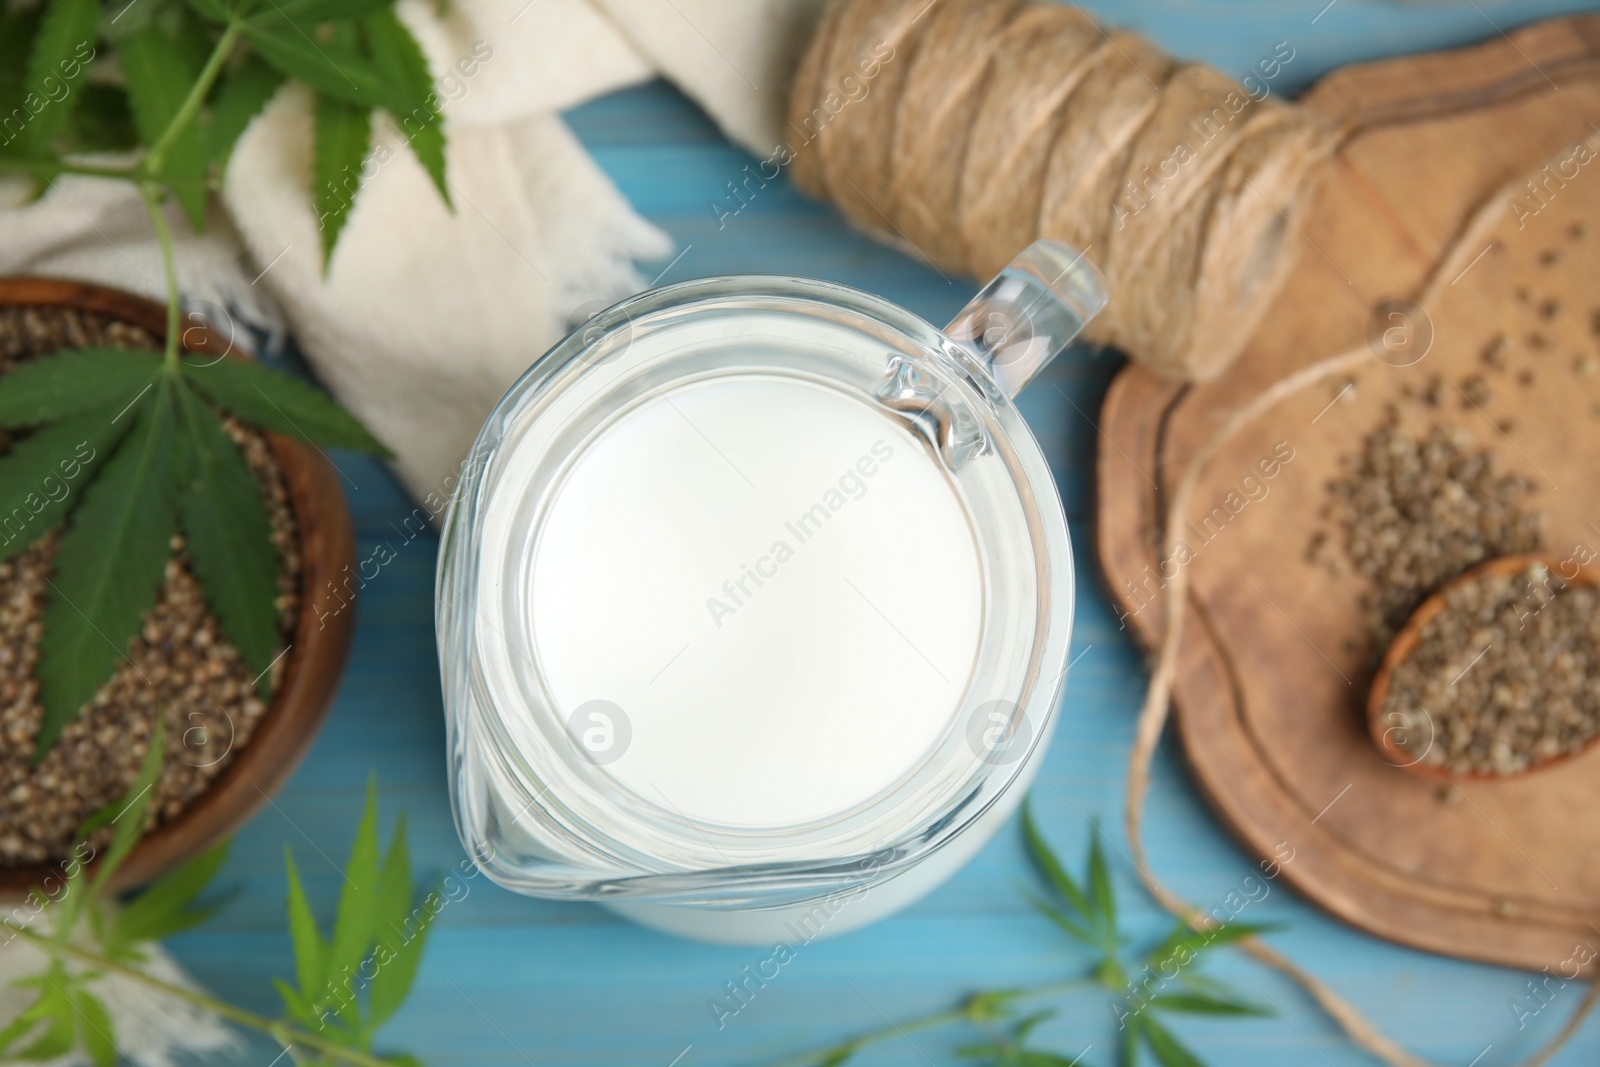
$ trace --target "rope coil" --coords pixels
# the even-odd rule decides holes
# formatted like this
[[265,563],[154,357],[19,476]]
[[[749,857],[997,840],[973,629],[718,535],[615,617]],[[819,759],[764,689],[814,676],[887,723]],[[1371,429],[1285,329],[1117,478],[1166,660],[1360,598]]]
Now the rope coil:
[[[1310,203],[1321,164],[1332,155],[1337,135],[1308,112],[1275,99],[1264,81],[1254,93],[1209,66],[1177,62],[1134,33],[1106,29],[1074,6],[1017,0],[845,0],[828,8],[795,79],[789,115],[791,129],[805,132],[808,144],[794,155],[792,174],[802,190],[835,201],[853,224],[943,269],[987,279],[1036,237],[1051,237],[1083,251],[1100,267],[1117,299],[1086,331],[1089,340],[1120,348],[1162,375],[1190,380],[1213,379],[1237,357],[1287,276],[1299,243],[1289,238]],[[876,75],[840,107],[840,93],[874,57]]]

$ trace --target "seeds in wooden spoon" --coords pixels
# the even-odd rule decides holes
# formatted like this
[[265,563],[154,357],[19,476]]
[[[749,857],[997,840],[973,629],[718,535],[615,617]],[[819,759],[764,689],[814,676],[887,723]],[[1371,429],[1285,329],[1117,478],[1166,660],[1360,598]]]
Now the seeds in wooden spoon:
[[1484,575],[1449,589],[1443,609],[1423,626],[1413,652],[1393,670],[1380,716],[1408,736],[1432,740],[1420,762],[1453,773],[1509,775],[1582,748],[1600,729],[1600,589],[1570,585],[1539,563],[1513,575]]

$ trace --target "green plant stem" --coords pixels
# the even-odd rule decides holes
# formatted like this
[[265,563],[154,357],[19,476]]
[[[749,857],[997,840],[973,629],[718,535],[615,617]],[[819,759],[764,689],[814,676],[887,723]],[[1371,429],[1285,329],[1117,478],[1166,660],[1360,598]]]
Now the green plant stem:
[[[846,1052],[855,1052],[867,1047],[910,1034],[962,1022],[977,1022],[971,1006],[984,993],[968,998],[962,1006],[894,1022],[833,1045],[798,1054],[770,1063],[767,1067],[804,1067],[824,1061],[831,1056]],[[1101,985],[1092,978],[1078,978],[1007,991],[1010,999],[1036,999]]]
[[33,159],[9,156],[0,156],[0,170],[9,170],[33,175],[45,179],[49,179],[61,174],[68,174],[125,180],[135,180],[139,172],[130,168],[120,168],[71,163],[58,159]]
[[167,322],[165,342],[165,361],[168,372],[176,369],[180,330],[179,326],[181,299],[177,276],[174,247],[171,232],[161,208],[162,192],[153,181],[140,181],[138,187],[149,212],[161,251],[167,295]]
[[159,182],[165,154],[176,139],[195,119],[243,32],[243,23],[234,21],[229,23],[210,54],[199,76],[170,122],[146,153],[138,171],[138,185],[151,217],[161,250],[167,290],[167,326],[165,342],[165,360],[168,371],[176,370],[180,334],[181,296],[178,285],[172,236],[161,209],[162,196]]
[[124,963],[71,944],[56,946],[52,939],[19,924],[4,921],[5,927],[49,951],[57,949],[79,960],[137,981],[152,989],[197,1006],[241,1026],[266,1034],[286,1045],[300,1045],[357,1067],[393,1067],[387,1061],[278,1021],[239,1008],[201,993],[163,981]]
[[167,127],[146,153],[143,163],[144,173],[150,177],[159,176],[165,154],[175,140],[195,118],[243,32],[243,24],[237,20],[229,23],[207,60],[199,76]]

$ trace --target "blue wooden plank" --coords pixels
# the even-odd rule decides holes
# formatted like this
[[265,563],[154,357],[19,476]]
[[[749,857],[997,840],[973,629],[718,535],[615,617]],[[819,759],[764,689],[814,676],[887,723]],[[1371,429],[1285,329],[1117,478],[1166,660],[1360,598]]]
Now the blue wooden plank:
[[[964,991],[1071,976],[1085,963],[1015,892],[1031,878],[1015,832],[1005,832],[942,889],[897,918],[839,940],[811,943],[723,1027],[707,1005],[759,952],[679,941],[623,923],[595,906],[523,899],[476,878],[441,914],[411,1005],[384,1033],[382,1046],[412,1049],[431,1065],[668,1065],[753,1064],[879,1025],[888,1017],[948,1008]],[[434,879],[452,872],[463,857],[449,820],[431,597],[434,536],[410,539],[363,592],[350,668],[333,714],[309,757],[282,794],[242,832],[223,877],[241,893],[213,924],[175,939],[174,952],[209,987],[256,1010],[274,1010],[268,979],[291,968],[282,919],[282,846],[293,847],[319,915],[330,916],[369,768],[379,773],[386,826],[405,807],[417,864]],[[781,178],[720,224],[712,206],[752,157],[728,145],[692,103],[659,82],[602,99],[570,113],[571,124],[627,196],[688,251],[663,280],[745,270],[819,276],[877,292],[938,323],[947,320],[973,288],[849,231],[830,208],[804,200]],[[1042,823],[1067,856],[1080,857],[1096,817],[1111,840],[1127,926],[1142,938],[1157,938],[1169,921],[1135,886],[1120,852],[1124,763],[1144,678],[1139,657],[1117,625],[1092,558],[1094,417],[1117,357],[1080,347],[1056,363],[1019,404],[1049,456],[1073,529],[1080,598],[1072,668],[1059,731],[1035,793]],[[1579,995],[1571,986],[1520,1033],[1507,1003],[1522,992],[1524,974],[1422,955],[1352,931],[1275,885],[1248,917],[1286,926],[1274,939],[1415,1051],[1442,1062],[1506,1064],[1553,1032]],[[1109,21],[1141,28],[1171,50],[1242,72],[1281,39],[1297,48],[1280,87],[1295,90],[1336,63],[1483,39],[1544,14],[1589,8],[1576,0],[1383,5],[1362,0],[1132,0],[1087,5]],[[1241,959],[1224,959],[1216,970],[1283,1014],[1253,1022],[1188,1020],[1177,1028],[1212,1063],[1243,1067],[1320,1062],[1335,1067],[1367,1063],[1292,986]],[[1197,902],[1219,901],[1256,867],[1215,825],[1169,744],[1159,753],[1148,818],[1151,853],[1170,884]],[[411,503],[377,463],[340,454],[363,554],[388,540]],[[1103,994],[1068,999],[1042,1035],[1086,1064],[1111,1063],[1116,1024]],[[951,1045],[974,1035],[960,1032],[893,1041],[862,1062],[905,1065],[952,1064]],[[1589,1027],[1554,1063],[1574,1067],[1600,1058],[1600,1026]],[[237,1060],[265,1065],[279,1050],[254,1041]]]

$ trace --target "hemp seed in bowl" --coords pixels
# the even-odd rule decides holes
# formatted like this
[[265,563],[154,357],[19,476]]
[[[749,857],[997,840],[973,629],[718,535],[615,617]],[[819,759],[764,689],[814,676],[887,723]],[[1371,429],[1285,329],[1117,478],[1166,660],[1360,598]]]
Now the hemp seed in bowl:
[[[57,862],[69,857],[78,828],[92,812],[126,794],[149,747],[158,714],[164,721],[167,753],[146,813],[148,827],[174,818],[200,798],[249,745],[270,707],[250,669],[224,637],[191,569],[182,537],[175,537],[156,603],[125,647],[122,662],[41,761],[32,758],[43,713],[35,671],[42,631],[41,615],[50,584],[59,533],[48,533],[0,566],[0,870]],[[68,347],[159,348],[156,339],[140,328],[99,313],[57,306],[0,307],[0,372]],[[284,473],[265,436],[228,418],[223,424],[261,484],[281,565],[279,583],[285,642],[298,609],[302,551]],[[280,659],[266,679],[275,691],[284,670]],[[109,827],[89,841],[99,849],[109,837]],[[0,454],[12,445],[12,436],[0,432]]]
[[1484,777],[1516,774],[1582,751],[1600,735],[1600,592],[1592,575],[1569,560],[1556,565],[1527,556],[1493,561],[1462,576],[1421,608],[1415,621],[1397,639],[1374,685],[1373,731],[1411,739],[1406,748],[1426,748],[1403,764],[1425,773]]

